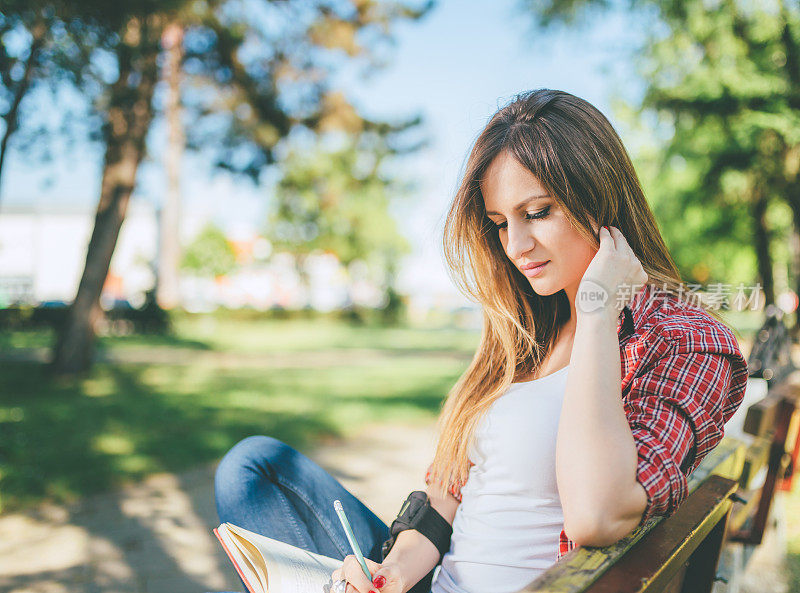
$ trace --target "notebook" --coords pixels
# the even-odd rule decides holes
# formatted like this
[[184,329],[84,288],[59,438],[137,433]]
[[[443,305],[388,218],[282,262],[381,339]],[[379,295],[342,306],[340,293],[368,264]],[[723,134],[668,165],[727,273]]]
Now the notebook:
[[342,566],[342,561],[298,548],[283,542],[260,535],[230,523],[224,523],[213,530],[250,593],[330,593],[332,583],[331,573]]

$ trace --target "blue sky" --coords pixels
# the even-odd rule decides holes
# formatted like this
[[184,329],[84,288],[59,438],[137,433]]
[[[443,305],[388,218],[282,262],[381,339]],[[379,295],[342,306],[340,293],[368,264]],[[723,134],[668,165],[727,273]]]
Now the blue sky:
[[[438,256],[438,232],[471,143],[494,111],[518,92],[543,86],[568,91],[593,103],[613,122],[626,140],[610,108],[612,97],[617,96],[636,102],[642,89],[629,57],[640,31],[623,12],[589,18],[580,29],[542,34],[535,33],[530,17],[519,9],[516,0],[442,0],[423,21],[399,26],[388,66],[367,80],[347,80],[348,93],[367,116],[392,117],[422,113],[431,145],[424,151],[406,160],[402,168],[421,180],[421,193],[397,208],[402,229],[415,249],[403,275],[421,277],[426,281],[447,284]],[[53,162],[32,166],[20,154],[11,153],[0,203],[63,202],[94,205],[98,197],[101,154],[80,144],[68,149],[63,145]],[[269,190],[233,180],[224,174],[212,174],[199,159],[186,158],[184,181],[184,206],[196,215],[211,218],[228,227],[243,226],[262,219]],[[156,201],[164,182],[158,162],[142,167],[137,197]]]

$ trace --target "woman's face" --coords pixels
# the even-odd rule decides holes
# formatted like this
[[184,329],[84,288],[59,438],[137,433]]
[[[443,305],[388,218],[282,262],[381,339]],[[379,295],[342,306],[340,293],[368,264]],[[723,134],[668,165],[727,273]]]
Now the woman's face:
[[583,275],[597,249],[582,236],[567,219],[563,210],[534,175],[524,167],[507,151],[503,151],[491,162],[481,183],[481,189],[488,218],[497,226],[498,235],[506,254],[511,261],[527,278],[536,293],[543,296],[550,295],[565,289],[569,298],[574,298]]

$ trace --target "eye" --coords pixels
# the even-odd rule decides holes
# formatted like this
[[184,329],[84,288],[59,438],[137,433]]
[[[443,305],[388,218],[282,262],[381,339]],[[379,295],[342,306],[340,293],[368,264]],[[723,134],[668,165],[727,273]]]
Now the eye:
[[[526,220],[533,220],[542,219],[548,216],[551,207],[549,205],[535,212],[526,212],[525,217]],[[496,230],[506,229],[507,225],[507,221],[502,223],[492,223]]]
[[535,219],[540,219],[544,218],[549,214],[550,210],[550,206],[549,205],[537,211],[532,213],[526,213],[526,219],[530,220]]

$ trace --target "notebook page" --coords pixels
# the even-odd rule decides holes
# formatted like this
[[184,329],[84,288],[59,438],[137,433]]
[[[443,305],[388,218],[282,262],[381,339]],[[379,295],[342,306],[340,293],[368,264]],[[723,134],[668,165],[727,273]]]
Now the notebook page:
[[[263,559],[260,557],[260,553],[254,550],[254,553],[248,554],[246,548],[243,550],[239,544],[242,540],[238,537],[231,534],[226,525],[223,524],[213,531],[220,541],[225,551],[234,565],[239,575],[246,584],[251,593],[263,593],[267,590],[264,586],[264,578],[263,580],[258,576],[256,567],[254,563],[262,563]],[[261,588],[257,589],[260,584]]]
[[249,542],[256,548],[261,555],[265,564],[271,593],[329,593],[332,582],[330,576],[332,571],[342,566],[342,561],[303,550],[280,541],[257,534],[231,524],[226,524],[230,532]]

